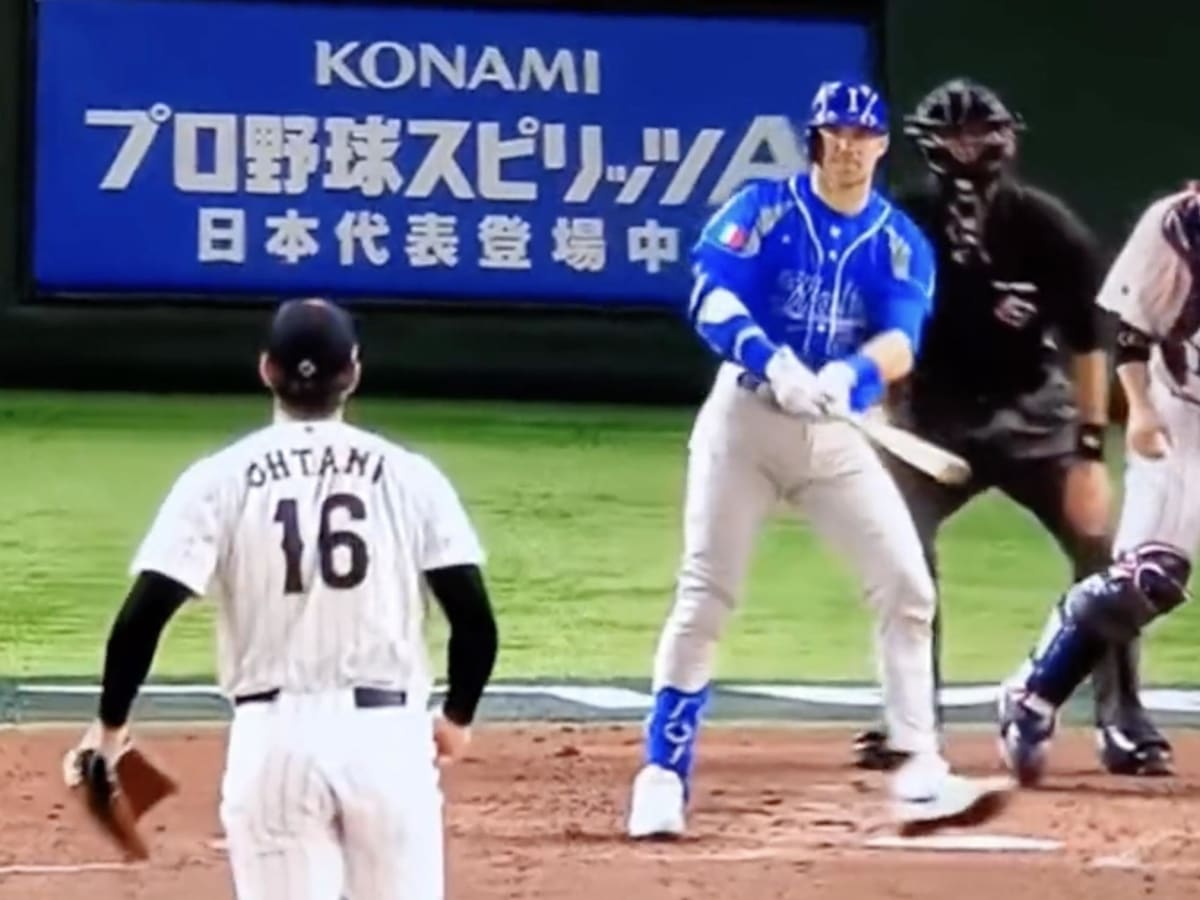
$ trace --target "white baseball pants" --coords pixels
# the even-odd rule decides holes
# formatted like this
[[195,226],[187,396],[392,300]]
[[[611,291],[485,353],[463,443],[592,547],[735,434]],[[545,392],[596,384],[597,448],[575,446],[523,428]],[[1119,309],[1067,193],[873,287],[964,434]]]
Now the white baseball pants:
[[890,743],[897,749],[916,753],[937,751],[931,644],[935,591],[912,519],[891,476],[863,435],[844,423],[807,421],[785,414],[760,397],[736,385],[738,368],[725,364],[697,418],[690,441],[684,517],[684,548],[673,607],[662,632],[655,660],[654,686],[695,692],[712,678],[716,646],[731,613],[738,604],[759,529],[778,503],[807,518],[824,540],[848,560],[860,577],[868,603],[876,615],[875,642]]
[[1158,380],[1151,384],[1151,397],[1168,431],[1172,447],[1165,457],[1155,460],[1127,454],[1122,508],[1113,551],[1121,553],[1147,541],[1159,541],[1176,547],[1190,559],[1200,545],[1200,406],[1174,395]]
[[444,890],[442,801],[429,712],[422,706],[357,709],[350,691],[283,695],[271,703],[253,703],[237,707],[230,731],[220,813],[225,830],[237,898],[247,900],[442,900]]

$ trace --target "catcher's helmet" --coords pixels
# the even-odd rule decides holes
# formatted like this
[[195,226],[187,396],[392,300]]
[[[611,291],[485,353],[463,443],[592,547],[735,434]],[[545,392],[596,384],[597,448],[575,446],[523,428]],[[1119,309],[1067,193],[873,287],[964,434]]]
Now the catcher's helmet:
[[858,127],[880,134],[886,134],[888,130],[888,113],[886,104],[879,92],[868,84],[838,81],[828,81],[821,84],[813,97],[810,114],[806,124],[810,133],[816,128],[844,126]]
[[[1015,149],[1013,133],[1024,130],[1024,122],[1020,115],[1010,110],[993,90],[971,79],[955,78],[941,84],[930,91],[904,119],[904,134],[914,139],[934,172],[954,174],[983,174],[996,172],[1011,157]],[[969,144],[960,146],[954,144],[956,136],[970,135]]]

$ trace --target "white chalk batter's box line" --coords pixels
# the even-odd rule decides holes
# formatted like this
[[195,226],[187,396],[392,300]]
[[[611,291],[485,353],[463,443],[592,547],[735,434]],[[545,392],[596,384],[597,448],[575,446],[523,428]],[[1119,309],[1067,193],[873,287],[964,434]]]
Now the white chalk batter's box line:
[[[838,851],[944,853],[962,855],[1029,854],[1064,854],[1070,851],[1069,844],[1058,839],[1018,834],[971,832],[967,833],[946,833],[916,837],[882,835],[839,842]],[[734,862],[787,859],[813,859],[815,848],[788,840],[766,840],[756,848],[734,848],[715,849],[700,853],[672,854],[663,847],[654,848],[653,857],[670,859],[672,864],[721,861]],[[1150,846],[1113,856],[1091,855],[1075,861],[1086,869],[1115,869],[1193,875],[1200,871],[1200,866],[1193,862],[1145,860],[1137,850],[1146,851]],[[0,866],[0,877],[22,875],[74,875],[101,872],[125,872],[145,869],[146,863],[100,862],[41,864],[21,863]],[[222,838],[206,841],[206,848],[219,856],[227,856],[227,844]],[[1179,832],[1160,832],[1152,835],[1151,846],[1159,843]]]
[[86,874],[101,872],[124,872],[142,870],[145,865],[114,862],[88,862],[82,863],[48,864],[17,864],[0,866],[0,876],[31,875],[41,875]]
[[[871,686],[803,684],[716,684],[717,693],[834,707],[878,709],[883,701],[879,689]],[[487,697],[547,697],[599,710],[649,710],[653,702],[649,692],[618,686],[545,684],[498,684],[488,686]],[[1200,713],[1200,690],[1177,688],[1144,689],[1141,695],[1145,707],[1152,712]],[[948,708],[967,708],[991,705],[996,701],[997,687],[993,685],[946,686],[941,692],[941,703]],[[221,694],[212,684],[152,684],[143,688],[142,694],[151,697],[200,697],[222,700]],[[19,684],[18,694],[30,696],[96,696],[100,690],[96,684]]]

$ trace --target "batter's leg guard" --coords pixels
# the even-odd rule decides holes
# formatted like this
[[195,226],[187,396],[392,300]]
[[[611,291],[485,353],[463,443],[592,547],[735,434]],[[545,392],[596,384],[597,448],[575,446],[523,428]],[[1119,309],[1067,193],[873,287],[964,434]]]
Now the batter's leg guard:
[[684,834],[691,771],[700,718],[708,699],[709,689],[706,685],[701,691],[691,693],[668,687],[660,689],[655,696],[654,707],[646,723],[645,748],[645,764],[635,779],[628,817],[628,834],[633,839],[675,837]]
[[645,763],[675,772],[683,784],[686,799],[694,760],[695,743],[700,727],[701,716],[709,701],[710,687],[706,686],[697,692],[686,692],[670,687],[662,687],[655,695],[653,709],[647,721],[645,736]]

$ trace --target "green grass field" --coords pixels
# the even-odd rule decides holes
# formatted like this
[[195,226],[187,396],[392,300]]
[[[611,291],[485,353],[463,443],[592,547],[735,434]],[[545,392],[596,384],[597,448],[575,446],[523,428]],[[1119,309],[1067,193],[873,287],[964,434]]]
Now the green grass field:
[[[660,623],[668,605],[680,542],[679,505],[684,469],[684,442],[693,411],[536,405],[361,401],[352,412],[354,420],[433,456],[459,488],[491,554],[488,573],[503,633],[498,677],[645,677]],[[0,393],[0,676],[96,676],[108,625],[126,590],[128,560],[169,484],[191,459],[260,424],[269,413],[266,399],[14,393]],[[780,519],[763,536],[743,609],[722,646],[720,676],[759,679],[859,679],[873,677],[867,618],[848,570],[819,546],[803,524]],[[987,496],[958,516],[942,534],[947,674],[951,680],[994,679],[1004,674],[1026,650],[1068,572],[1057,551],[1030,518],[1000,497]],[[1200,611],[1189,606],[1155,629],[1148,643],[1147,674],[1155,682],[1200,682]],[[158,677],[206,677],[212,668],[211,609],[197,603],[174,621],[155,665]],[[442,631],[435,621],[430,638],[440,645]]]

